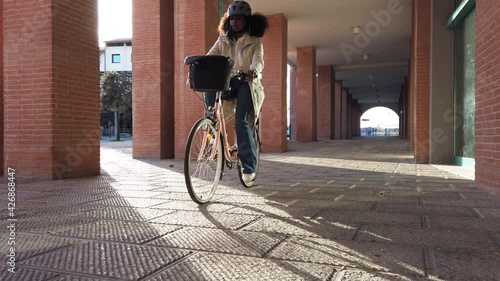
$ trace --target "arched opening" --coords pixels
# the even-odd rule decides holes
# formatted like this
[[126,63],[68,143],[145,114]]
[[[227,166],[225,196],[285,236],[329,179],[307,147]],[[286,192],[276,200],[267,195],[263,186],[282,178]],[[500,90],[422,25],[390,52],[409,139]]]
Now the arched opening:
[[393,110],[386,107],[379,106],[370,109],[363,113],[361,117],[360,123],[361,131],[361,136],[367,137],[390,136],[399,136],[399,117]]

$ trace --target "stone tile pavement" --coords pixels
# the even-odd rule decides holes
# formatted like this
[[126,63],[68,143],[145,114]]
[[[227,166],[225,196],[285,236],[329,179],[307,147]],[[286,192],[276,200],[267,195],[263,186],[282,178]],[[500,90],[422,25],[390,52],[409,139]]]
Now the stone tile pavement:
[[240,185],[235,170],[227,171],[212,203],[199,206],[191,201],[184,184],[181,160],[135,160],[131,158],[131,142],[108,142],[101,145],[101,176],[50,181],[16,181],[15,221],[9,220],[7,179],[0,180],[2,210],[0,225],[0,280],[342,280],[500,280],[500,197],[474,188],[474,181],[432,166],[414,164],[406,141],[395,139],[363,139],[338,141],[322,141],[306,143],[291,142],[286,153],[263,153],[256,186],[246,190]]

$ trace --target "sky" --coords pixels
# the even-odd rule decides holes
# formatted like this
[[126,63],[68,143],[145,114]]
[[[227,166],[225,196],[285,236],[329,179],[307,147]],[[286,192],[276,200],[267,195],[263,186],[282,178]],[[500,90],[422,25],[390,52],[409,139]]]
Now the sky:
[[113,39],[122,38],[132,38],[132,0],[98,0],[98,27],[99,41],[101,46],[104,45],[102,42]]
[[[388,108],[384,107],[374,107],[364,113],[361,117],[362,121],[361,122],[361,128],[368,127],[372,127],[393,128],[399,128],[399,118],[397,114],[392,110]],[[366,120],[368,121],[363,121],[363,119]]]

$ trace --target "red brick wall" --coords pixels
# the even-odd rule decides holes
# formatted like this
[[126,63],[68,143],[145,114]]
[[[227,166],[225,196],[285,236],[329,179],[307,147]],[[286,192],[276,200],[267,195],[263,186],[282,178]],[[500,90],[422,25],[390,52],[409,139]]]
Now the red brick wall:
[[351,114],[351,125],[350,123],[351,129],[351,138],[354,137],[358,137],[360,134],[360,128],[359,130],[360,122],[360,106],[357,99],[352,99]]
[[318,96],[317,103],[318,107],[317,118],[318,123],[317,132],[318,139],[330,139],[331,135],[331,117],[333,110],[331,106],[332,102],[334,82],[333,70],[331,65],[324,65],[318,67]]
[[476,121],[475,126],[476,130],[475,141],[475,160],[476,162],[475,171],[476,187],[486,189],[500,194],[500,96],[498,93],[500,77],[500,57],[497,52],[500,48],[500,27],[497,22],[500,17],[500,3],[496,0],[484,0],[480,1],[476,1],[476,59],[475,63],[476,69],[475,77],[476,81],[475,91],[476,99]]
[[291,135],[291,140],[296,141],[297,137],[297,71],[296,67],[294,67],[290,69],[290,119]]
[[413,74],[414,84],[412,89],[414,112],[414,153],[416,163],[425,164],[429,163],[430,157],[430,137],[429,133],[430,109],[430,75],[431,41],[431,0],[421,0],[416,2],[415,11],[415,20],[414,22],[415,28],[412,35],[414,40],[414,46],[412,55],[413,63]]
[[[52,91],[53,117],[53,151],[56,177],[73,177],[100,174],[100,140],[99,69],[99,62],[97,58],[99,55],[97,35],[97,1],[61,1],[53,0],[53,12],[52,16],[53,30],[52,63],[53,87]],[[36,67],[44,68],[40,64]]]
[[297,141],[313,141],[317,140],[317,103],[316,80],[316,50],[314,46],[297,48],[297,99],[298,103],[297,110]]
[[[40,175],[47,177],[52,174],[52,115],[52,64],[50,39],[52,40],[50,17],[50,1],[4,1],[4,62],[4,122],[5,168],[10,167],[16,169],[18,173],[24,176],[33,177]],[[37,68],[36,64],[43,64],[44,68]],[[23,6],[29,6],[33,7],[29,9],[23,9]],[[32,22],[37,18],[37,23]],[[47,42],[41,44],[36,42]]]
[[414,96],[415,79],[414,74],[415,70],[415,61],[414,54],[415,46],[414,48],[415,38],[415,21],[416,17],[415,15],[416,5],[416,1],[413,1],[412,6],[411,32],[410,54],[409,67],[408,71],[409,75],[408,103],[408,135],[410,142],[410,150],[414,153],[415,136],[414,115],[414,107],[415,101]]
[[97,18],[97,1],[18,0],[4,2],[4,73],[5,167],[17,168],[17,176],[27,178],[47,178],[74,177],[99,173],[99,116]]
[[346,137],[347,139],[351,139],[352,137],[352,112],[353,104],[352,95],[350,94],[347,95],[346,114]]
[[176,68],[175,69],[175,158],[183,158],[187,139],[191,128],[198,119],[204,116],[204,105],[203,101],[199,99],[200,95],[196,96],[190,88],[185,83],[187,79],[188,67],[183,63],[185,58],[192,55],[202,55],[207,53],[216,40],[218,35],[217,28],[219,22],[218,11],[218,1],[198,0],[183,0],[179,1],[175,1],[175,11],[174,15],[175,23],[175,48],[176,48],[174,60]]
[[338,80],[335,81],[334,98],[334,139],[342,139],[342,82]]
[[265,66],[263,72],[263,84],[266,97],[263,104],[261,119],[262,150],[266,152],[281,152],[287,150],[286,126],[287,126],[287,89],[286,85],[287,79],[287,20],[282,13],[281,14],[267,15],[270,27],[263,38]]
[[408,139],[408,95],[408,88],[409,86],[407,77],[405,77],[405,81],[403,85],[401,86],[400,101],[400,111],[402,111],[398,113],[400,118],[400,138],[403,139]]
[[347,105],[349,92],[348,94],[348,88],[342,88],[341,103],[341,113],[342,117],[341,122],[342,125],[341,130],[341,139],[347,139]]
[[3,25],[3,1],[0,1],[0,57],[0,133],[0,177],[2,177],[4,172],[3,165],[4,159],[3,155],[4,151],[4,144],[3,137],[4,133],[3,118],[4,114],[3,101]]
[[173,55],[174,51],[173,38],[173,21],[174,9],[172,0],[165,1],[155,0],[133,0],[133,55],[132,59],[133,69],[133,125],[134,131],[133,158],[174,158],[174,66]]

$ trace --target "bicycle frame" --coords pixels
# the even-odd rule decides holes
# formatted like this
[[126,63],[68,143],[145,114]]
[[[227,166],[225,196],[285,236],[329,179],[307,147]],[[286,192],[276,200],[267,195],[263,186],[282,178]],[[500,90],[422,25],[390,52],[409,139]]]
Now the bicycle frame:
[[215,111],[215,115],[217,119],[219,126],[218,131],[216,137],[216,143],[218,140],[218,138],[223,137],[223,144],[224,156],[226,160],[232,163],[237,163],[238,159],[237,153],[233,156],[231,152],[229,142],[227,136],[227,129],[225,120],[223,112],[222,101],[222,92],[218,91],[216,94]]
[[[219,139],[223,136],[223,146],[224,156],[226,160],[232,163],[236,163],[238,160],[238,156],[233,156],[230,149],[229,143],[227,137],[227,130],[223,112],[222,103],[222,91],[218,91],[216,94],[214,113],[215,113],[215,119],[214,123],[215,123],[216,132],[214,132],[215,136],[215,143],[218,143]],[[211,153],[210,158],[215,158],[216,154],[216,150],[212,150]],[[208,142],[204,142],[201,148],[202,152],[205,150],[205,146]],[[199,155],[198,160],[200,161],[203,155]],[[209,132],[207,134],[207,139]]]

